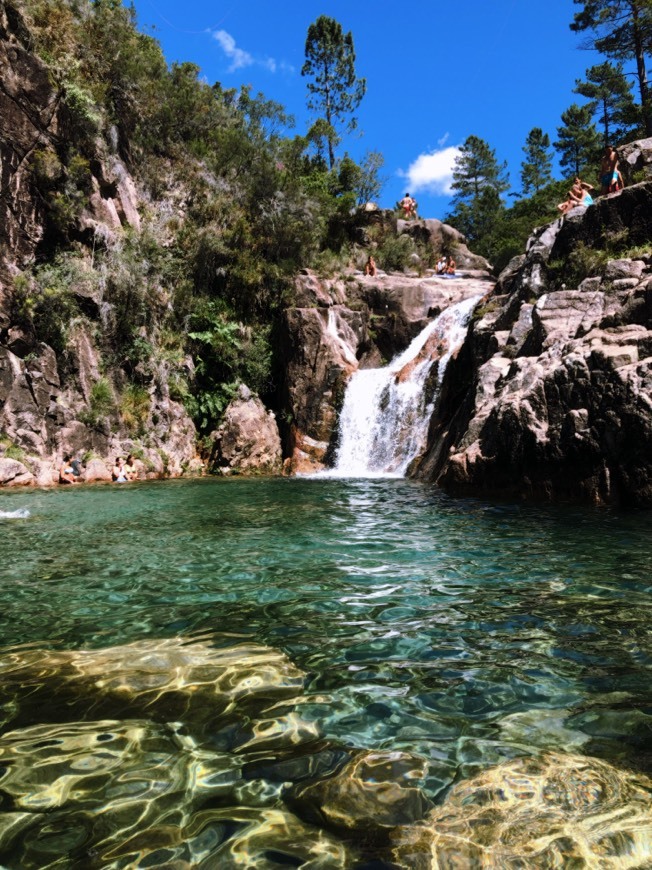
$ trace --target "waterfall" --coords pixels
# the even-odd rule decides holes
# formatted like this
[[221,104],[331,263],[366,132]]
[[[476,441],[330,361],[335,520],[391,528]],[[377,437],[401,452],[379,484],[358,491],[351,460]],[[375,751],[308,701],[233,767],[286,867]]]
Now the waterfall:
[[[384,368],[356,371],[348,383],[340,416],[340,441],[334,468],[328,472],[328,476],[345,477],[403,477],[411,461],[425,450],[428,427],[448,360],[464,340],[470,315],[480,296],[475,296],[447,308],[416,337],[407,349]],[[433,365],[437,365],[437,378],[434,387],[430,376]]]

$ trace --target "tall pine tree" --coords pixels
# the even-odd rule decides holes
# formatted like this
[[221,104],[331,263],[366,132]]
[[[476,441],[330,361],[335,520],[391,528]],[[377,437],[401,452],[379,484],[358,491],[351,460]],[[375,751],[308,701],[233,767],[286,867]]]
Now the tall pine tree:
[[521,183],[524,196],[529,196],[535,193],[552,181],[552,157],[550,151],[550,139],[547,133],[544,134],[541,128],[535,127],[528,134],[524,148],[525,158],[521,165]]
[[453,199],[454,210],[447,220],[464,234],[480,253],[487,251],[487,246],[482,243],[487,240],[496,220],[504,208],[501,196],[509,187],[509,182],[506,163],[498,163],[495,152],[486,141],[471,134],[464,142],[454,164],[452,188],[455,192]]
[[646,136],[652,136],[652,100],[647,75],[647,59],[652,53],[652,2],[648,0],[574,0],[575,4],[583,7],[575,15],[570,27],[575,32],[592,32],[591,36],[585,46],[597,50],[610,58],[619,61],[635,60],[637,75],[641,105],[642,126]]
[[366,91],[366,79],[356,77],[354,44],[351,32],[344,34],[341,25],[334,19],[322,14],[308,29],[305,47],[305,62],[300,73],[312,79],[307,85],[309,95],[307,105],[310,110],[319,113],[327,126],[321,128],[327,132],[329,166],[332,170],[335,163],[335,146],[340,140],[338,129],[342,127],[347,132],[353,131],[358,123],[353,114],[359,105]]
[[577,80],[574,92],[586,97],[590,102],[587,104],[603,129],[604,145],[621,140],[629,127],[636,123],[636,113],[631,91],[632,87],[624,75],[621,63],[614,65],[608,62],[590,67],[586,72],[586,81]]
[[569,175],[580,176],[587,166],[596,163],[599,157],[600,145],[600,136],[592,120],[591,106],[580,106],[574,103],[561,116],[562,126],[557,128],[558,140],[553,143],[553,147],[560,153],[560,165],[569,170]]

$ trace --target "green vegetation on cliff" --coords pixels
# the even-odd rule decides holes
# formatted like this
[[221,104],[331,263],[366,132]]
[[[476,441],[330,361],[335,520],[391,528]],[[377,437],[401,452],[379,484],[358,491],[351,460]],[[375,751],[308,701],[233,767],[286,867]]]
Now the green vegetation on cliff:
[[[62,134],[38,145],[29,157],[33,186],[45,209],[45,232],[32,270],[17,281],[12,322],[55,348],[62,370],[66,364],[66,346],[72,325],[83,319],[93,325],[94,339],[125,403],[140,389],[164,376],[174,398],[184,401],[202,432],[212,429],[241,380],[269,400],[274,392],[275,321],[292,295],[293,277],[299,269],[341,254],[349,243],[347,224],[352,207],[379,192],[380,154],[372,151],[359,166],[346,155],[335,160],[333,136],[327,135],[329,164],[322,158],[318,123],[304,136],[285,133],[294,125],[281,106],[244,86],[238,91],[202,81],[199,68],[192,63],[167,64],[157,40],[138,31],[134,11],[117,0],[12,0],[12,8],[23,16],[30,46],[46,64],[64,120]],[[136,217],[121,215],[119,232],[109,232],[97,207],[116,194],[124,174],[135,181]],[[358,102],[364,92],[354,75],[352,39],[342,35],[345,88],[352,76]],[[338,118],[355,104],[350,102],[338,108]],[[330,130],[337,118],[326,118]],[[132,408],[126,417],[138,419]]]

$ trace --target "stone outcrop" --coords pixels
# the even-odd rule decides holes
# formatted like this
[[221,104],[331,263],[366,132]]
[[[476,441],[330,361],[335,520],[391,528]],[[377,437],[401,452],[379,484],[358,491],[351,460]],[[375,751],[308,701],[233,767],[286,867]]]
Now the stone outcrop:
[[280,472],[282,463],[281,441],[274,414],[266,409],[258,397],[254,396],[246,386],[241,385],[236,398],[229,405],[224,416],[224,422],[213,435],[213,451],[211,459],[213,466],[225,471],[276,473]]
[[652,255],[605,258],[604,247],[617,245],[623,252],[652,240],[652,183],[642,183],[599,200],[595,206],[578,209],[532,236],[525,256],[513,260],[501,276],[493,294],[478,308],[467,341],[447,371],[437,418],[431,425],[428,450],[416,473],[455,493],[500,495],[637,505],[652,505]]
[[443,253],[453,255],[459,268],[486,271],[492,268],[486,259],[470,251],[467,245],[465,236],[457,229],[437,219],[424,219],[407,221],[398,219],[397,224],[397,232],[407,234],[416,240],[426,244],[438,255]]
[[352,273],[338,279],[324,279],[307,270],[296,279],[296,307],[286,310],[282,340],[285,374],[282,403],[292,423],[285,431],[285,453],[291,457],[288,466],[290,471],[309,472],[322,469],[330,460],[336,447],[338,416],[348,379],[359,368],[379,367],[402,351],[432,318],[450,305],[472,296],[489,293],[493,285],[485,272],[463,271],[453,280],[432,275],[424,277],[379,273],[373,277]]

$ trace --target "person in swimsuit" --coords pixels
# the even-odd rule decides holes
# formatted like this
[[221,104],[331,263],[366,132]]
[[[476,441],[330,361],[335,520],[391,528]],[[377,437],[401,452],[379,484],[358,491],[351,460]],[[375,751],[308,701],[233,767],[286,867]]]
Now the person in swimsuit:
[[124,474],[128,481],[130,482],[138,479],[138,473],[135,467],[133,455],[129,454],[126,459],[123,469]]
[[400,201],[400,204],[403,209],[404,213],[404,219],[407,220],[411,219],[412,217],[416,217],[416,201],[411,197],[409,193],[406,193],[405,197]]
[[618,166],[618,156],[616,150],[610,145],[606,145],[602,159],[600,168],[601,196],[618,190],[619,173]]
[[71,456],[68,454],[64,455],[62,464],[59,470],[59,484],[76,484],[77,482],[74,474],[74,470],[71,464]]
[[376,263],[373,257],[370,254],[364,268],[364,274],[370,276],[375,276],[377,271]]
[[118,483],[127,482],[127,477],[126,477],[122,458],[117,456],[112,472],[112,478],[114,482]]

